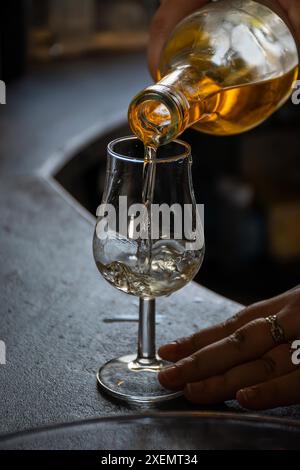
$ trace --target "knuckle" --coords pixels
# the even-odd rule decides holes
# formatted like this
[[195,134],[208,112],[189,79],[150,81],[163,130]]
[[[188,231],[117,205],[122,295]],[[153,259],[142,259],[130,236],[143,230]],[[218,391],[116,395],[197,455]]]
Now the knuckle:
[[254,319],[250,322],[249,322],[247,326],[250,328],[254,328],[254,329],[260,326],[265,325],[265,318],[263,317],[258,318]]
[[277,365],[275,360],[269,355],[265,355],[261,359],[265,374],[268,376],[272,376],[276,374],[277,369]]
[[178,346],[182,346],[180,345],[187,343],[185,342],[189,341],[189,337],[183,337],[176,339],[175,342]]
[[253,317],[252,312],[253,311],[256,304],[252,305],[244,308],[229,318],[224,321],[221,325],[226,335],[226,336],[230,336],[236,329],[241,327],[245,324],[245,320],[247,317],[250,322],[252,317]]
[[258,332],[266,320],[259,318],[254,320],[253,320],[235,331],[229,335],[227,339],[232,345],[236,350],[241,351],[245,349],[249,346],[254,342],[257,330]]
[[246,339],[246,335],[244,329],[239,329],[233,333],[228,337],[228,341],[233,347],[239,351],[241,351],[244,347],[244,346]]
[[194,345],[193,344],[193,340],[192,337],[183,337],[176,339],[175,343],[176,343],[178,350],[179,353],[184,353],[187,351],[189,351],[190,346]]
[[192,372],[190,373],[198,372],[201,365],[201,358],[199,354],[195,353],[185,359],[186,363],[186,367]]
[[235,314],[235,315],[227,319],[223,322],[220,324],[221,328],[224,332],[225,336],[230,336],[235,328],[234,327],[235,324],[239,316],[239,314]]
[[197,335],[195,334],[191,336],[190,335],[189,341],[190,345],[193,350],[196,350],[198,346],[197,345]]
[[202,335],[197,332],[193,334],[192,335],[180,338],[175,341],[177,345],[183,353],[185,351],[190,351],[191,353],[200,349],[201,347],[201,343],[200,339]]
[[150,34],[154,37],[160,36],[158,37],[165,36],[165,35],[167,31],[167,20],[165,16],[158,11],[151,24],[150,29]]
[[191,346],[193,350],[195,350],[199,349],[200,345],[199,347],[199,334],[197,333],[193,333],[195,334],[191,335],[189,339],[190,343]]
[[237,328],[237,326],[243,314],[244,310],[238,312],[232,316],[228,318],[220,324],[220,325],[224,332],[226,336],[230,336]]

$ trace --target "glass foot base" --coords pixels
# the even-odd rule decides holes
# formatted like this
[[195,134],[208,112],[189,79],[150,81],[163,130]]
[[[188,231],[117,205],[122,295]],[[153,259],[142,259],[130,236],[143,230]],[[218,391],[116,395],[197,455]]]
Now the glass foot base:
[[156,403],[170,400],[182,395],[182,392],[174,392],[164,389],[159,383],[157,377],[157,373],[169,363],[163,361],[159,358],[153,363],[146,360],[143,362],[137,362],[135,355],[127,355],[110,361],[101,367],[97,375],[98,385],[108,393],[116,398],[130,402],[149,403]]

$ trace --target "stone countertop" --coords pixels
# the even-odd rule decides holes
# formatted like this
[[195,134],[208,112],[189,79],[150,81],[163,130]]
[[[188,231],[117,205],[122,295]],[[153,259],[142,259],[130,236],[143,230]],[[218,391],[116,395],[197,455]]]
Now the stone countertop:
[[[124,55],[41,67],[7,89],[7,105],[1,107],[0,122],[0,258],[0,339],[6,342],[6,365],[0,365],[0,433],[7,433],[40,426],[101,416],[145,411],[145,406],[120,403],[101,394],[97,388],[95,376],[99,366],[109,359],[136,350],[137,321],[107,321],[112,317],[129,311],[137,315],[138,305],[137,299],[117,291],[101,278],[93,261],[92,250],[93,218],[66,193],[52,177],[54,169],[64,164],[72,148],[78,148],[125,120],[128,102],[135,93],[150,81],[143,56],[136,54]],[[238,310],[239,306],[192,282],[184,289],[169,298],[158,300],[157,343],[170,340],[225,319]],[[192,410],[196,408],[182,399],[155,406],[156,410]],[[299,406],[271,411],[267,413],[300,418]],[[239,409],[233,401],[220,409]]]

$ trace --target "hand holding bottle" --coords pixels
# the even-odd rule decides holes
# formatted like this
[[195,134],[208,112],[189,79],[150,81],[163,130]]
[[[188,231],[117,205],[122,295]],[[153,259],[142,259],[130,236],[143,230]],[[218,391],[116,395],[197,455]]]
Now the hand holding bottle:
[[[209,0],[191,0],[184,2],[181,0],[161,0],[161,5],[154,17],[150,29],[150,36],[148,52],[148,57],[149,67],[152,75],[155,79],[158,67],[160,55],[167,39],[175,27],[183,18],[209,3]],[[281,8],[287,16],[299,42],[300,42],[300,4],[299,0],[274,0],[269,2],[269,4],[273,3],[276,9],[276,6]]]
[[[202,132],[222,136],[238,134],[250,130],[264,121],[290,98],[294,83],[297,78],[299,60],[296,42],[289,21],[282,11],[278,11],[279,5],[266,0],[262,3],[254,0],[221,0],[217,2],[209,2],[192,0],[186,3],[188,7],[179,6],[178,1],[165,0],[160,9],[155,23],[158,34],[154,35],[153,64],[160,56],[156,76],[157,83],[146,88],[137,94],[130,103],[128,113],[128,120],[133,133],[147,145],[158,147],[175,139],[188,127],[192,127]],[[165,37],[182,14],[190,13],[192,6],[202,6],[182,20],[169,35]],[[164,16],[168,10],[169,16],[165,24]]]
[[153,77],[156,78],[161,52],[170,34],[178,23],[184,18],[209,2],[209,0],[191,0],[187,2],[183,2],[182,0],[161,0],[161,6],[157,11],[152,21],[150,28],[150,35],[148,51],[148,60],[150,71]]

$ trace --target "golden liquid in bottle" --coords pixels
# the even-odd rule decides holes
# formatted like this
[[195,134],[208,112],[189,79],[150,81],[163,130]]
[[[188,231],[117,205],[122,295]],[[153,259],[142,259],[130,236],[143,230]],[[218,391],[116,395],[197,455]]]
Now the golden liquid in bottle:
[[[222,136],[238,134],[251,129],[264,121],[278,109],[290,96],[293,84],[298,75],[298,66],[284,75],[261,82],[245,84],[228,87],[222,87],[216,80],[208,77],[199,72],[199,79],[189,91],[189,100],[191,104],[189,111],[190,119],[193,128],[205,133]],[[155,132],[161,127],[163,134],[166,121],[172,120],[163,104],[159,105],[151,100],[148,105],[147,119],[154,124]],[[144,128],[138,120],[138,114],[132,114],[133,122],[131,127],[139,129],[139,133],[145,145],[152,142],[151,130]],[[199,99],[199,89],[203,96]],[[182,84],[178,86],[182,88]]]
[[[217,135],[231,135],[246,131],[256,126],[266,119],[288,99],[292,91],[293,84],[298,75],[298,66],[293,67],[285,73],[280,70],[276,71],[276,64],[268,69],[268,73],[265,72],[260,51],[254,51],[244,55],[235,53],[233,57],[226,60],[214,57],[211,51],[214,47],[214,40],[199,24],[195,18],[195,21],[182,25],[168,42],[162,56],[157,79],[161,79],[163,75],[172,72],[176,65],[185,69],[184,73],[173,86],[184,93],[190,104],[190,122],[194,122],[193,127],[200,131]],[[256,23],[251,26],[263,32],[267,25],[261,20],[256,18]],[[266,49],[263,59],[268,63],[270,58]],[[244,49],[247,50],[246,39],[245,44],[241,43]],[[183,51],[191,51],[188,55]],[[213,34],[219,34],[215,30]],[[184,54],[184,58],[180,59]]]
[[223,136],[236,134],[244,132],[256,126],[265,120],[279,108],[288,98],[292,89],[292,85],[298,74],[298,67],[281,76],[261,82],[245,84],[242,85],[222,88],[217,82],[206,78],[200,78],[197,87],[205,89],[207,97],[202,100],[192,99],[193,105],[190,112],[193,115],[191,119],[195,122],[193,128],[206,133]]
[[[241,133],[256,126],[265,120],[289,98],[298,75],[298,65],[292,65],[290,70],[286,70],[279,60],[274,64],[274,58],[268,56],[268,51],[255,51],[258,55],[245,53],[241,54],[236,53],[228,59],[216,58],[212,52],[214,41],[213,33],[218,35],[218,31],[214,31],[211,36],[199,26],[199,21],[196,17],[195,22],[189,22],[180,26],[169,40],[162,54],[161,61],[157,75],[159,83],[168,87],[184,96],[188,103],[188,122],[177,124],[179,129],[191,126],[195,129],[209,134],[226,136]],[[168,123],[172,122],[170,114],[162,99],[161,103],[149,100],[143,104],[143,114],[147,120],[147,126],[141,121],[141,113],[132,111],[129,116],[129,121],[133,130],[145,144],[153,142],[153,133],[162,134],[168,130]],[[264,31],[264,22],[255,25],[260,31]],[[164,142],[164,138],[156,140]],[[247,50],[246,42],[243,48]],[[296,64],[295,60],[290,62]]]

